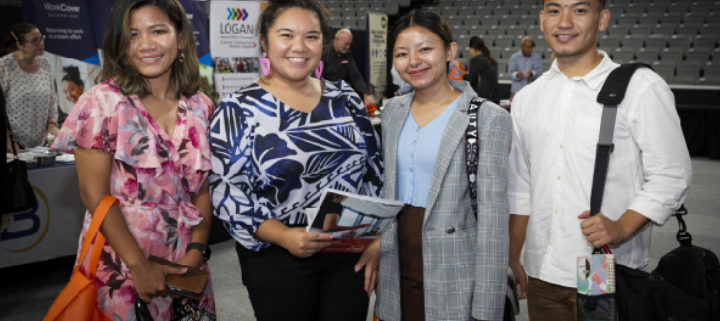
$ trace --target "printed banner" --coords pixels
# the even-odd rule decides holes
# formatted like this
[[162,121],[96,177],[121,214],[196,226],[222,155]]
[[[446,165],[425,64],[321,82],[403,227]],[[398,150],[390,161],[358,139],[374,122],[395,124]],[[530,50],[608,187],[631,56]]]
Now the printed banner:
[[23,11],[24,21],[35,25],[46,38],[44,43],[46,51],[62,56],[76,59],[93,64],[99,64],[96,42],[90,8],[90,0],[23,0]]
[[261,3],[258,1],[212,1],[210,11],[210,32],[211,50],[213,57],[255,57],[259,55],[260,49],[259,39],[256,35],[255,29],[261,10]]
[[255,30],[261,11],[267,6],[257,1],[212,1],[210,11],[210,34],[211,50],[214,61],[215,73],[215,87],[220,99],[259,78],[259,70],[260,44]]
[[208,33],[208,24],[206,6],[206,0],[179,0],[180,3],[184,8],[193,28],[193,33],[196,43],[198,59],[200,63],[208,66],[212,66],[212,58],[210,54],[210,47]]
[[61,112],[68,115],[81,95],[85,92],[89,91],[95,84],[95,78],[100,69],[98,66],[74,59],[59,56],[47,53],[43,55],[50,61],[52,70],[55,76],[59,107]]
[[377,96],[381,96],[385,89],[387,78],[387,35],[388,19],[387,15],[380,13],[373,13],[369,12],[367,19],[367,50],[366,77],[370,92]]
[[92,19],[95,31],[96,45],[99,50],[102,46],[103,39],[107,23],[111,14],[113,6],[117,0],[92,0],[91,3]]

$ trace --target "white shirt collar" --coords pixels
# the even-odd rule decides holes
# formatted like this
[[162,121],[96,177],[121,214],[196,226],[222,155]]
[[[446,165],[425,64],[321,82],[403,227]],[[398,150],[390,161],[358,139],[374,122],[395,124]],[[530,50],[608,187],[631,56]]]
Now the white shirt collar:
[[[570,78],[576,81],[582,81],[593,90],[597,90],[603,84],[606,79],[607,74],[619,65],[613,62],[606,52],[599,50],[598,51],[603,57],[602,62],[590,72],[584,76],[578,76]],[[552,63],[549,73],[567,79],[569,78],[558,68],[557,59]]]

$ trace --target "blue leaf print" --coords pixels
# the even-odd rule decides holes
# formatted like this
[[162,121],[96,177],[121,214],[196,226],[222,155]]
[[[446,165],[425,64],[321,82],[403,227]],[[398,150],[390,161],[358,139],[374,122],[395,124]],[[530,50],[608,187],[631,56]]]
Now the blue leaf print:
[[256,136],[255,141],[254,152],[262,164],[274,159],[283,158],[297,154],[297,152],[289,148],[288,147],[287,142],[278,137],[276,134],[270,134],[266,136]]
[[261,188],[256,187],[255,189],[260,195],[268,200],[271,204],[276,205],[285,202],[288,198],[291,192],[302,187],[302,183],[300,177],[303,172],[304,168],[302,164],[292,159],[283,159],[276,162],[265,171],[269,180],[265,182]]

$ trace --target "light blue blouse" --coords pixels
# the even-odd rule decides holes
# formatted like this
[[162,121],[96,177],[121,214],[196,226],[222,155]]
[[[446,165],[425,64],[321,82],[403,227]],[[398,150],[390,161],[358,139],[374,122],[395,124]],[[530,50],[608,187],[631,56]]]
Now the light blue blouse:
[[407,116],[398,141],[397,173],[398,199],[406,204],[425,208],[438,151],[445,128],[458,104],[460,96],[444,110],[442,114],[420,129],[410,111]]

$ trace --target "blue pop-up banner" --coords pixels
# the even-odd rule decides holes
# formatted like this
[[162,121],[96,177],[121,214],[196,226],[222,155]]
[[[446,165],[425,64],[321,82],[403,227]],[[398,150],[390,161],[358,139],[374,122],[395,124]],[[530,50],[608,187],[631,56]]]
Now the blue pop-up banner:
[[45,50],[56,55],[77,59],[87,63],[99,64],[96,41],[90,6],[90,0],[23,0],[23,11],[24,21],[37,26],[41,34],[45,35]]

